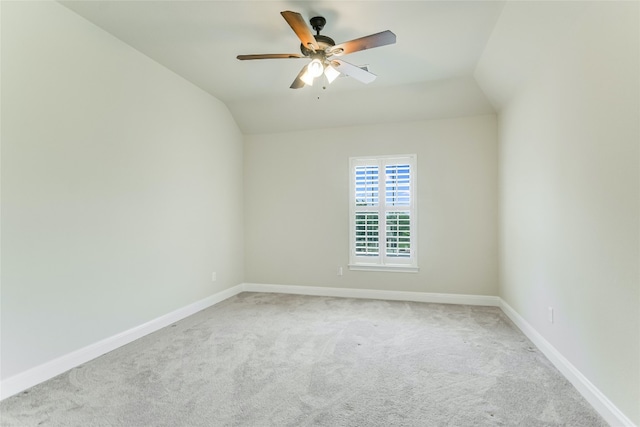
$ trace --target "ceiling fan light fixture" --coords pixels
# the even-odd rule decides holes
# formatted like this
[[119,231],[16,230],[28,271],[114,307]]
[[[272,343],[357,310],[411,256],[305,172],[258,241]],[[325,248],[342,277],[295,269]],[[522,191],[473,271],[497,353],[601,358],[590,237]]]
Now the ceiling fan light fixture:
[[327,65],[325,68],[324,73],[327,79],[329,84],[333,82],[340,74],[340,72],[330,65]]
[[309,64],[307,68],[307,73],[311,75],[314,78],[321,76],[324,70],[323,64],[322,63],[319,59],[315,58]]

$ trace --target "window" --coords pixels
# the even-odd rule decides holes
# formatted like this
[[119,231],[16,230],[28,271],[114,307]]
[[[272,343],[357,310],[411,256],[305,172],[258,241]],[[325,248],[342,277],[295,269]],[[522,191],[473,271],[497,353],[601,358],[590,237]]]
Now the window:
[[416,215],[416,155],[410,155],[358,158],[350,158],[350,268],[362,270],[417,271]]

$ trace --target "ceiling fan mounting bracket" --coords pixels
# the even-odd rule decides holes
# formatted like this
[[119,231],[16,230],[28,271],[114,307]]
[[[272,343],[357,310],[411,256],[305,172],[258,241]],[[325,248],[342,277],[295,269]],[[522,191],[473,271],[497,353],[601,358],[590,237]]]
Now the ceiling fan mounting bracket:
[[310,22],[311,26],[317,33],[318,36],[323,28],[326,23],[326,19],[324,17],[320,16],[315,16],[317,17],[312,17],[309,22]]

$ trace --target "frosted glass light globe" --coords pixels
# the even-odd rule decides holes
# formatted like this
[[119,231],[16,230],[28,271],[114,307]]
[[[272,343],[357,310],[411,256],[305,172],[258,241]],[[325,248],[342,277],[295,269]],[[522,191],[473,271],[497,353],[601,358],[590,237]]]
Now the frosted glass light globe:
[[307,69],[309,74],[314,78],[318,77],[323,74],[324,68],[322,62],[318,59],[313,59],[309,64]]

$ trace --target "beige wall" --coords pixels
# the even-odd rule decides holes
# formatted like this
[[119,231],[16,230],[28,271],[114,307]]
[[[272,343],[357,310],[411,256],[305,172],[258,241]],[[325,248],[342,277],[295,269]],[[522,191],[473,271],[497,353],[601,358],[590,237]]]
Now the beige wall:
[[[260,283],[483,295],[498,295],[497,149],[496,120],[494,114],[475,117],[312,131],[245,136],[244,154],[245,234],[245,282]],[[402,273],[349,271],[347,267],[349,222],[348,158],[354,156],[413,153],[418,157],[418,205],[419,273]],[[344,276],[336,276],[339,265],[343,267]]]
[[[242,282],[242,138],[225,105],[55,2],[2,2],[2,164],[2,225],[1,372],[4,379],[165,314]],[[211,282],[211,272],[217,271],[218,282]]]
[[[556,44],[554,52],[522,86],[499,116],[501,172],[501,297],[511,306],[636,424],[640,426],[640,327],[640,203],[639,169],[640,113],[639,12],[638,3],[595,2],[589,7],[570,28],[566,38]],[[555,319],[553,324],[547,320],[547,307],[554,307]]]

